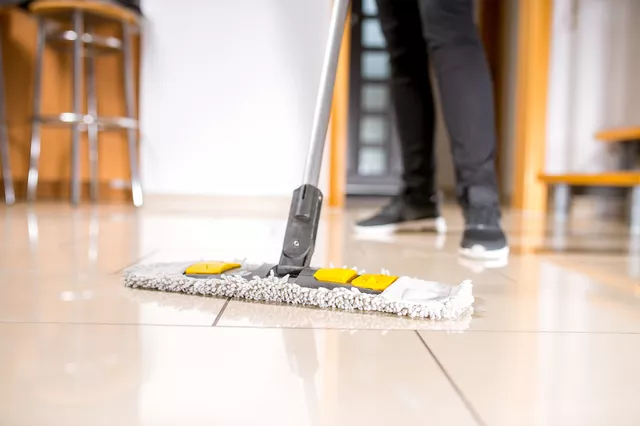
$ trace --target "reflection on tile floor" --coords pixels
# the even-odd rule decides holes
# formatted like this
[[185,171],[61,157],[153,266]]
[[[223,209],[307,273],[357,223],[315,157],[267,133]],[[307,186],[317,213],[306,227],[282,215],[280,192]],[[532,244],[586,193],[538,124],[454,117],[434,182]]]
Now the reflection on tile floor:
[[538,217],[506,212],[505,221],[514,254],[506,265],[484,264],[461,259],[455,254],[463,223],[456,208],[445,209],[450,230],[444,237],[429,233],[377,238],[357,236],[350,231],[354,219],[369,209],[355,204],[346,212],[325,210],[316,246],[315,265],[348,265],[375,272],[384,267],[395,273],[456,284],[465,279],[474,281],[475,315],[453,322],[425,322],[383,315],[361,314],[125,289],[119,275],[129,264],[213,258],[275,261],[279,255],[288,204],[284,202],[225,201],[221,203],[155,202],[137,211],[124,205],[70,208],[64,204],[0,207],[0,401],[0,425],[62,425],[109,424],[127,425],[254,424],[327,425],[347,424],[640,425],[640,413],[631,399],[640,393],[640,375],[636,360],[640,345],[640,238],[629,235],[625,225],[578,218],[562,228]]
[[637,403],[640,380],[640,366],[637,361],[640,350],[640,334],[635,334],[474,332],[462,335],[428,332],[421,332],[426,343],[452,379],[465,393],[471,406],[476,408],[480,417],[489,425],[567,425],[598,426],[603,425],[630,426],[639,424],[640,408]]
[[90,424],[136,425],[251,425],[264,424],[293,425],[422,424],[427,418],[431,424],[474,425],[473,417],[414,332],[357,331],[353,332],[289,329],[236,329],[189,327],[147,327],[52,324],[0,325],[0,340],[13,342],[11,350],[0,353],[0,373],[10,381],[0,385],[0,414],[3,424],[85,425]]

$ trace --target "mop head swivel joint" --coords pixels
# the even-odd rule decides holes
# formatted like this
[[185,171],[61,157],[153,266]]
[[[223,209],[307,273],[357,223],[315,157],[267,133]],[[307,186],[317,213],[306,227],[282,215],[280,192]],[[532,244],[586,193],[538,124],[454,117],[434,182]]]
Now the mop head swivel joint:
[[276,267],[275,273],[280,276],[297,275],[309,264],[314,252],[323,198],[322,193],[316,186],[305,184],[294,191],[284,238],[283,247],[279,263]]
[[354,268],[316,268],[308,266],[312,256],[318,227],[322,197],[320,190],[310,185],[303,185],[294,192],[280,263],[276,264],[251,264],[244,262],[218,262],[214,261],[173,263],[135,266],[124,271],[124,280],[127,287],[218,297],[352,311],[388,313],[412,318],[457,320],[473,312],[472,282],[465,281],[457,286],[452,286],[404,276],[395,276],[384,270],[379,274],[367,274]]

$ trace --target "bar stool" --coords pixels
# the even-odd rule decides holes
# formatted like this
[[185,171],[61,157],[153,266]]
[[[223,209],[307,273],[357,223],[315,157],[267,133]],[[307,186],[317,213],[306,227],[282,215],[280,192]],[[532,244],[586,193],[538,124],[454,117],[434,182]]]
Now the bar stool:
[[9,152],[8,133],[6,121],[5,90],[4,67],[1,32],[0,34],[0,154],[2,173],[4,186],[5,202],[7,205],[11,205],[15,203],[15,196],[9,157]]
[[[140,30],[140,16],[135,12],[112,1],[72,0],[36,0],[29,5],[29,10],[35,15],[38,22],[38,33],[33,104],[34,112],[27,194],[27,200],[34,201],[36,196],[41,143],[41,125],[70,125],[72,129],[71,148],[71,204],[78,205],[80,198],[80,133],[87,130],[90,174],[90,199],[95,202],[98,197],[98,131],[126,129],[129,161],[131,190],[134,207],[143,205],[143,195],[139,176],[138,155],[138,122],[135,110],[134,75],[132,47],[134,32]],[[71,44],[73,89],[72,112],[64,112],[54,116],[41,116],[41,107],[43,60],[44,49],[48,42],[53,45],[67,47]],[[95,59],[99,54],[123,52],[124,91],[126,112],[124,117],[108,117],[99,115],[95,79]],[[106,22],[115,22],[120,24],[122,32],[121,38],[93,33],[97,25]],[[86,113],[82,111],[82,90],[86,71]]]

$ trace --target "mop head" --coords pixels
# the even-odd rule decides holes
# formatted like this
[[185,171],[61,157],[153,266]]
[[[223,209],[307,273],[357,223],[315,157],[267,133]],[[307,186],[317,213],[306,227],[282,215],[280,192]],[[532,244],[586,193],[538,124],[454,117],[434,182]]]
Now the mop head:
[[[239,299],[272,303],[285,303],[293,305],[350,311],[373,312],[391,314],[417,319],[446,320],[457,320],[473,313],[473,304],[472,283],[468,280],[455,286],[403,276],[394,279],[393,283],[380,292],[374,293],[354,287],[339,286],[334,288],[302,286],[291,281],[288,276],[278,277],[272,273],[264,277],[227,273],[214,278],[195,278],[184,273],[193,262],[181,262],[143,265],[134,266],[124,271],[124,283],[128,288],[154,290],[204,296]],[[249,270],[258,266],[242,263],[242,269]],[[390,275],[388,271],[383,270],[381,275]]]

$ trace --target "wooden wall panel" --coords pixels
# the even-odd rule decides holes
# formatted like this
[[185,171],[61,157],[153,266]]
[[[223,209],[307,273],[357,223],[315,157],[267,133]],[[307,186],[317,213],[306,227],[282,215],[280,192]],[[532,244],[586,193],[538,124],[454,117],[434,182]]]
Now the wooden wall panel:
[[515,157],[514,190],[512,205],[513,209],[544,212],[547,204],[547,193],[545,185],[539,180],[539,174],[544,170],[546,135],[547,94],[548,89],[552,12],[553,0],[519,0],[519,15],[517,89],[515,136]]
[[329,132],[330,138],[330,160],[329,168],[330,172],[329,183],[328,206],[333,207],[344,207],[346,198],[347,164],[349,115],[349,88],[351,29],[351,10],[346,20],[340,53],[334,90],[331,119]]

